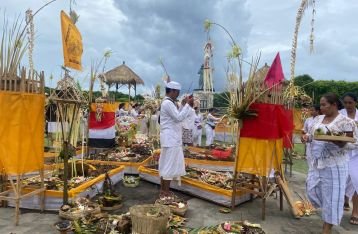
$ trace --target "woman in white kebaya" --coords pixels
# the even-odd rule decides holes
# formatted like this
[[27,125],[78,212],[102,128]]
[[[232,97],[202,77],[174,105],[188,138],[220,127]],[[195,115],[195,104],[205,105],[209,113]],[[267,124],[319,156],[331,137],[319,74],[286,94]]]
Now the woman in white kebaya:
[[[345,209],[349,209],[349,199],[352,199],[353,207],[352,214],[350,219],[350,223],[354,225],[358,225],[358,149],[350,150],[347,152],[348,156],[348,177],[346,191]],[[357,96],[353,93],[346,93],[343,97],[343,103],[345,108],[340,111],[341,114],[355,121],[356,125],[358,122],[358,111],[356,107],[357,105]]]

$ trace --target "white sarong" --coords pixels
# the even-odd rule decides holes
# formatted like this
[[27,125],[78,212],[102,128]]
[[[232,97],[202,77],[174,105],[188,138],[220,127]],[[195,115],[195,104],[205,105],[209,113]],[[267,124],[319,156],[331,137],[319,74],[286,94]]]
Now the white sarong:
[[358,194],[358,156],[356,156],[352,158],[351,157],[348,163],[348,174],[349,176],[347,181],[346,190],[346,196],[350,197],[351,199],[356,191]]
[[210,125],[206,124],[205,128],[206,132],[206,146],[209,146],[213,144],[214,143],[215,131]]
[[335,225],[339,225],[344,213],[343,207],[344,205],[344,194],[345,190],[348,171],[347,165],[337,165],[333,167],[328,167],[321,169],[313,169],[309,171],[306,183],[306,187],[308,198],[315,208],[321,208],[321,215],[324,222]]
[[175,147],[162,147],[161,152],[161,154],[159,160],[159,175],[165,180],[180,180],[180,177],[185,175],[186,174],[184,156],[182,146],[177,146]]
[[202,129],[198,129],[196,126],[193,130],[193,142],[194,146],[201,146],[202,142]]

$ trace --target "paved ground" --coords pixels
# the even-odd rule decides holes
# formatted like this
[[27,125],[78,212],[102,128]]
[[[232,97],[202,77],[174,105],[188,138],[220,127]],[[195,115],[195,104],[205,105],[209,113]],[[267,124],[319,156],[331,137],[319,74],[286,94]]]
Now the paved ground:
[[[293,233],[301,234],[314,233],[320,233],[322,222],[318,214],[298,220],[293,218],[285,202],[283,211],[279,211],[279,201],[271,197],[267,202],[267,216],[265,221],[261,221],[261,200],[257,199],[252,202],[245,203],[236,208],[232,213],[228,214],[219,213],[220,206],[183,194],[177,193],[179,195],[189,200],[189,209],[187,213],[188,222],[187,227],[197,227],[205,225],[215,225],[222,221],[237,220],[248,220],[255,223],[260,223],[268,234]],[[20,234],[24,233],[29,234],[34,234],[57,233],[52,225],[59,220],[55,213],[47,213],[41,214],[36,211],[22,210],[22,214],[20,220],[20,224],[17,228],[13,225],[14,215],[14,209],[10,208],[0,208],[0,234],[4,234],[13,233]],[[122,209],[119,213],[127,211],[129,207],[135,204],[140,204],[153,203],[157,197],[159,186],[142,181],[138,188],[126,188],[121,185],[117,185],[117,190],[123,195],[124,201],[124,205]],[[349,234],[358,233],[358,226],[353,226],[348,223],[349,216],[349,212],[346,212],[341,227],[335,227],[333,233],[345,233]],[[296,172],[291,179],[289,177],[291,190],[296,191],[302,194],[304,191],[304,182],[305,176]]]

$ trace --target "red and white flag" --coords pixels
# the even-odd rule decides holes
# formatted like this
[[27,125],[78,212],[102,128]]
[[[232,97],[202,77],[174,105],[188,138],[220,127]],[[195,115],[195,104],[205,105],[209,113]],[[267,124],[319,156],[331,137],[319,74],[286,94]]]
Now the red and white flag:
[[103,106],[96,106],[96,104],[91,104],[91,111],[89,117],[89,140],[88,144],[90,147],[103,148],[109,148],[115,146],[115,110],[116,106],[112,104],[100,104]]

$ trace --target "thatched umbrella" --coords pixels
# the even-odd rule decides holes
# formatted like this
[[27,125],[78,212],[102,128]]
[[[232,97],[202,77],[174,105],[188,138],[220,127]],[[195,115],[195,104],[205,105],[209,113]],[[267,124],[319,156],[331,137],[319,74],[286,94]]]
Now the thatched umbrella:
[[128,85],[129,95],[129,100],[130,98],[130,89],[133,88],[136,96],[136,91],[137,85],[144,85],[144,82],[132,69],[125,65],[125,63],[123,60],[123,64],[105,73],[105,77],[107,85],[110,87],[115,84],[116,86],[116,91],[117,93],[118,89],[124,85]]

